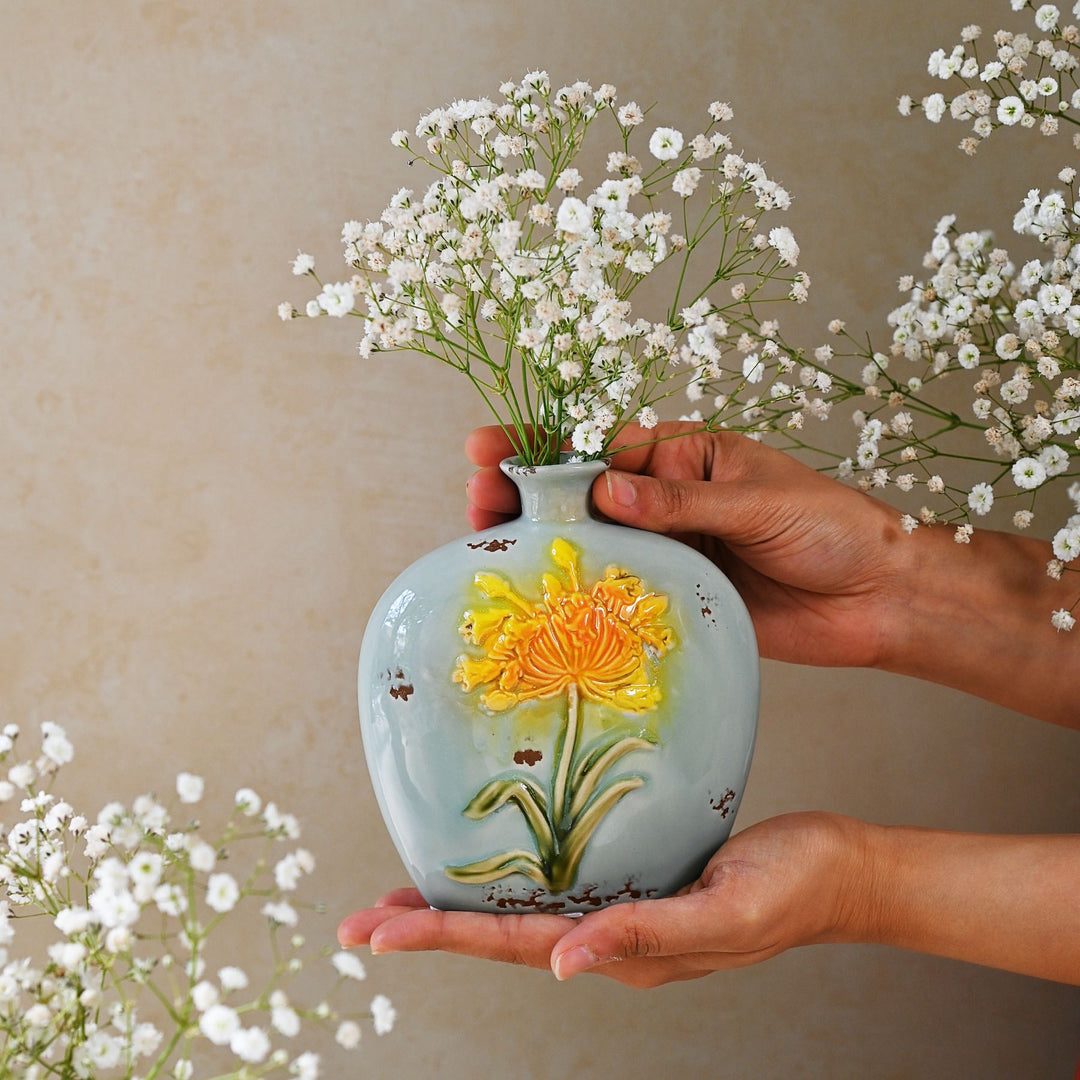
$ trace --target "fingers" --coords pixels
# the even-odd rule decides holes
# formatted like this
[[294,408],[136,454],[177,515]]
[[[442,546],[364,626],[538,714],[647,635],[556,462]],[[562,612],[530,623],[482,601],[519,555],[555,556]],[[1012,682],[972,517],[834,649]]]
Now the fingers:
[[703,533],[736,543],[750,543],[759,538],[762,522],[761,513],[770,511],[763,498],[764,488],[740,481],[721,483],[708,480],[662,479],[611,469],[594,484],[593,497],[597,510],[614,521],[637,528],[669,534]]
[[438,951],[552,971],[561,982],[584,972],[605,976],[628,986],[643,988],[700,977],[720,968],[743,966],[765,958],[778,950],[709,950],[717,935],[709,928],[725,922],[716,912],[707,912],[704,893],[689,893],[669,900],[620,905],[576,919],[553,915],[498,915],[470,912],[438,911],[430,909],[415,890],[399,890],[382,898],[376,907],[352,914],[340,923],[338,941],[344,948],[369,945],[374,955],[397,952]]
[[518,454],[518,449],[501,426],[491,425],[475,429],[466,439],[465,451],[469,461],[478,466],[486,466],[497,465],[502,459]]
[[[562,950],[558,948],[561,939],[597,916],[597,912],[581,919],[544,915],[492,915],[468,912],[431,911],[414,890],[401,890],[381,899],[375,908],[357,912],[343,920],[338,932],[339,945],[348,948],[369,944],[373,954],[435,950],[551,971],[562,981],[585,970],[633,987],[647,987],[699,977],[714,969],[715,965],[707,954],[691,954],[684,956],[598,956],[591,947]],[[394,898],[402,903],[387,903]]]
[[372,934],[384,923],[401,915],[418,909],[410,906],[385,905],[355,912],[344,919],[338,927],[337,938],[340,945],[345,949],[370,944]]
[[520,504],[515,484],[496,466],[483,466],[470,477],[467,483],[467,493],[470,505],[480,511],[493,515],[509,516],[520,512]]
[[548,970],[552,950],[557,942],[573,925],[573,920],[561,916],[534,914],[525,915],[493,914],[409,908],[373,909],[388,912],[387,916],[377,921],[364,918],[369,913],[358,913],[350,918],[358,921],[354,925],[367,932],[366,942],[375,954],[434,950]]

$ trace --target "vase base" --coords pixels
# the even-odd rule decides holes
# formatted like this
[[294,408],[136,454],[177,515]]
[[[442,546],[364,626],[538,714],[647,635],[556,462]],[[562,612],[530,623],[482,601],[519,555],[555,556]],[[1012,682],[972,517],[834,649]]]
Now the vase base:
[[432,910],[472,910],[498,914],[550,914],[578,916],[620,903],[659,898],[663,893],[658,888],[642,889],[630,882],[620,887],[603,887],[595,884],[576,887],[562,894],[553,894],[543,889],[522,890],[507,886],[496,885],[476,891],[475,902],[461,902],[456,899],[443,907],[428,902]]

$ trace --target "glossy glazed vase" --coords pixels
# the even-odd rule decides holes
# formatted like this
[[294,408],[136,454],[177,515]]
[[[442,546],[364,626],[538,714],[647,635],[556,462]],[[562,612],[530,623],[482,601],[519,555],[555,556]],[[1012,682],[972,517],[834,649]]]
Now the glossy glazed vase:
[[580,912],[624,900],[668,895],[694,880],[731,830],[750,767],[758,711],[759,663],[751,620],[734,588],[713,563],[685,545],[659,535],[600,522],[589,511],[589,488],[607,464],[595,461],[526,468],[510,458],[502,467],[519,487],[524,513],[513,522],[445,545],[415,562],[390,585],[370,617],[361,648],[358,685],[362,738],[374,788],[391,836],[414,883],[433,908],[462,910]]

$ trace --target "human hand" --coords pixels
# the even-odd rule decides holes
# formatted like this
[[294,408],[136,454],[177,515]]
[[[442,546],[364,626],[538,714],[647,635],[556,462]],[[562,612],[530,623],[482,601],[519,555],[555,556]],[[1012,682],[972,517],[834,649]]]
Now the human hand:
[[[660,439],[616,453],[612,469],[594,483],[593,502],[603,516],[624,525],[670,534],[694,546],[718,565],[738,589],[751,614],[762,654],[771,658],[822,665],[872,666],[883,658],[889,610],[901,603],[908,577],[897,571],[902,559],[911,555],[896,511],[862,493],[823,476],[788,455],[733,433],[704,432],[692,424],[664,424],[650,432],[628,429],[623,439]],[[476,529],[496,525],[519,512],[516,489],[497,464],[515,451],[500,427],[475,430],[465,445],[468,456],[479,468],[468,484],[469,520]]]
[[785,815],[752,826],[730,839],[711,860],[699,880],[675,897],[619,904],[581,917],[437,911],[430,909],[416,890],[400,890],[383,897],[375,907],[346,917],[337,934],[343,947],[370,944],[373,953],[437,950],[551,970],[561,981],[584,971],[605,975],[632,987],[647,987],[700,977],[714,971],[754,964],[798,945],[859,938],[862,915],[856,883],[861,862],[862,823],[822,812]]

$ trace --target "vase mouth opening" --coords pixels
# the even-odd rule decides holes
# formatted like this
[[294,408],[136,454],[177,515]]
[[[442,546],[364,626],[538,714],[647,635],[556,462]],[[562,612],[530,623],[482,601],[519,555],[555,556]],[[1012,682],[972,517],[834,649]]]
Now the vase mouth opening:
[[500,462],[500,469],[510,477],[532,475],[547,470],[555,469],[564,470],[568,467],[578,471],[594,471],[598,473],[610,467],[611,459],[606,457],[602,458],[581,459],[579,455],[566,451],[559,453],[559,461],[541,465],[529,465],[518,454],[504,459]]

